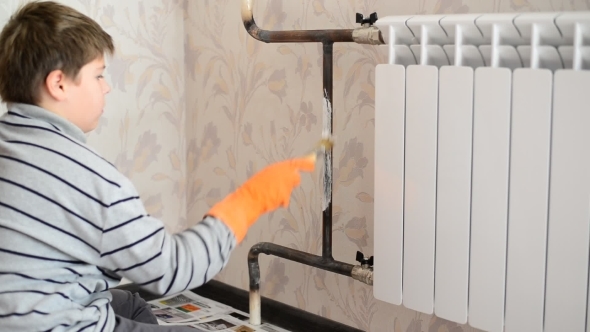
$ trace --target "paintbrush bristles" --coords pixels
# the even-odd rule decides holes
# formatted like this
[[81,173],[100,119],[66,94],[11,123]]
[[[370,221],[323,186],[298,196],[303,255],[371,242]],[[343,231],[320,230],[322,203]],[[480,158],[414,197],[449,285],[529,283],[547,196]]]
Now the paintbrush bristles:
[[332,137],[327,137],[329,138],[324,138],[319,141],[316,145],[314,149],[306,155],[306,158],[309,158],[314,161],[323,154],[324,156],[326,152],[331,151],[334,145],[334,141]]
[[317,150],[319,150],[323,152],[331,150],[334,144],[334,141],[331,139],[333,138],[324,138],[320,140],[317,145]]

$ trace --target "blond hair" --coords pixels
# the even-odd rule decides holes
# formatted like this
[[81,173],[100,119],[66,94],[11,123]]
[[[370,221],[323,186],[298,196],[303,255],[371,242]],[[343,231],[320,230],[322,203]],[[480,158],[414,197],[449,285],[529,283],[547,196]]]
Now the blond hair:
[[6,103],[15,103],[38,104],[40,95],[40,90],[48,75],[55,70],[62,70],[67,77],[75,79],[83,66],[107,53],[112,55],[115,50],[111,36],[107,33],[92,19],[70,7],[51,1],[40,2],[36,1],[25,5],[12,15],[0,34],[0,98]]

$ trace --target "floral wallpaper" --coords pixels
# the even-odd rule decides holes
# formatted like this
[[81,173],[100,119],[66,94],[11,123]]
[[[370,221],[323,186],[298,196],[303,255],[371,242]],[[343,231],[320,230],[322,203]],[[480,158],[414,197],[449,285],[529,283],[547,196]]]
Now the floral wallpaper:
[[[190,147],[215,149],[215,155],[196,154],[195,169],[189,168],[189,184],[198,183],[188,193],[189,220],[196,220],[215,199],[230,191],[267,163],[304,153],[320,136],[322,128],[322,61],[320,44],[268,44],[256,41],[246,33],[241,21],[239,0],[190,1],[185,26],[187,33],[186,55],[187,91],[195,91],[193,99],[187,98]],[[333,249],[335,259],[355,264],[356,250],[371,256],[373,245],[373,201],[374,69],[376,64],[386,62],[387,53],[384,47],[349,44],[334,45],[334,132],[338,140],[334,150]],[[417,332],[422,331],[477,331],[469,326],[457,324],[373,299],[371,287],[348,278],[274,257],[261,255],[262,295],[367,331]],[[528,11],[590,10],[590,1],[515,0],[509,1],[428,0],[414,1],[372,0],[364,1],[318,0],[287,1],[282,0],[261,0],[256,3],[254,16],[260,27],[273,30],[302,29],[349,28],[356,26],[355,13],[387,15]],[[228,266],[216,279],[248,290],[247,252],[256,242],[267,241],[321,255],[321,169],[313,174],[304,176],[301,187],[295,191],[290,208],[265,216],[253,227],[242,245],[237,248]]]
[[[320,138],[322,129],[322,64],[320,44],[267,44],[255,40],[246,33],[240,18],[240,0],[154,0],[132,1],[102,0],[62,0],[97,20],[115,39],[117,54],[107,62],[107,78],[113,87],[99,128],[89,135],[89,142],[135,183],[149,212],[161,218],[169,231],[176,232],[198,222],[210,207],[267,164],[303,154]],[[349,43],[334,45],[334,131],[337,141],[334,151],[333,216],[333,255],[336,260],[355,263],[356,250],[373,255],[373,201],[374,69],[376,64],[386,62],[386,48]],[[366,331],[416,332],[423,331],[449,332],[476,331],[469,327],[375,300],[370,287],[348,278],[262,254],[260,259],[262,276],[261,291],[263,295]],[[389,0],[348,1],[338,0],[258,0],[254,12],[257,23],[265,29],[315,29],[356,27],[355,14],[377,12],[379,16],[440,13],[590,10],[590,0],[421,0],[417,1]],[[321,166],[315,173],[303,175],[301,186],[293,194],[290,207],[264,216],[253,226],[243,243],[236,249],[228,266],[215,279],[248,290],[247,252],[254,243],[268,241],[316,254],[321,254]],[[4,23],[23,0],[0,0],[0,26]]]

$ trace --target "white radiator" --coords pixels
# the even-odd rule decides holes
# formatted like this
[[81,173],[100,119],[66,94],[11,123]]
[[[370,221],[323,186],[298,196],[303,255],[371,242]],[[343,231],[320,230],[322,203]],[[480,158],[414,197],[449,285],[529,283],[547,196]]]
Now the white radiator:
[[376,67],[375,148],[374,295],[377,299],[488,331],[550,331],[563,332],[590,331],[588,296],[590,237],[590,12],[550,13],[385,17],[376,22],[389,48],[389,62]]

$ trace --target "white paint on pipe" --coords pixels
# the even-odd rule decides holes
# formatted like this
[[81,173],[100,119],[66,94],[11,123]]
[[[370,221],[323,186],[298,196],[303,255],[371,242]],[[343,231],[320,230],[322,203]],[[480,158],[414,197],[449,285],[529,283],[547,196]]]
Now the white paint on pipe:
[[260,293],[257,289],[256,291],[250,291],[249,295],[249,299],[250,323],[251,324],[256,326],[261,324],[261,304]]
[[[331,154],[326,152],[324,156],[325,157],[323,185],[324,198],[323,199],[323,210],[325,211],[331,201],[332,179],[332,158]],[[328,93],[326,89],[324,89],[323,117],[323,123],[322,138],[326,139],[331,137],[332,108],[332,105],[328,97]]]

